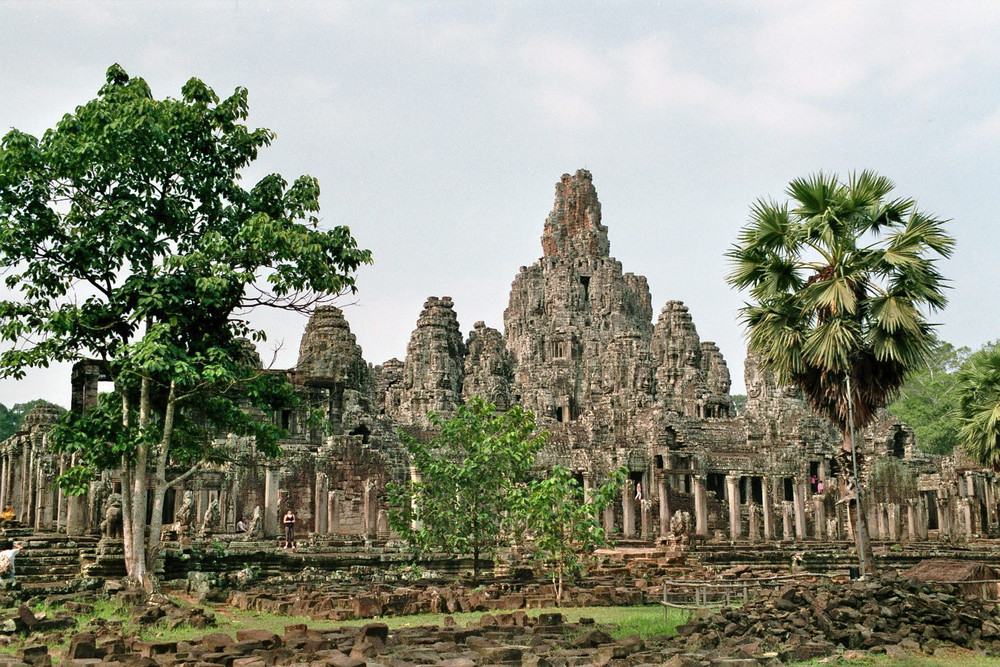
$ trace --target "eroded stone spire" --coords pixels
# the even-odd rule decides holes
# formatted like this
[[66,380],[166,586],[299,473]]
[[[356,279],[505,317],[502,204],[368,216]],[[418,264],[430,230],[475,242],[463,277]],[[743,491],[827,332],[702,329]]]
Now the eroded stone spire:
[[547,257],[559,256],[569,258],[577,256],[596,257],[609,257],[609,242],[606,228],[601,223],[601,208],[589,171],[580,168],[574,175],[564,174],[556,187],[555,206],[546,221],[542,238],[543,254]]

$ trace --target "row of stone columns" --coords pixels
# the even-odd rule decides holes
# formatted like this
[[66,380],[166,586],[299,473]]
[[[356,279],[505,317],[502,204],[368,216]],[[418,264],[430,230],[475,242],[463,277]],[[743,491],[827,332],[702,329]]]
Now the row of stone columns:
[[36,432],[22,439],[19,445],[11,446],[0,456],[0,507],[14,506],[17,520],[37,530],[65,532],[71,535],[83,534],[86,530],[86,503],[84,497],[66,495],[56,484],[56,475],[64,473],[68,465],[75,463],[75,459],[65,454],[57,455],[50,453],[45,445],[43,433]]

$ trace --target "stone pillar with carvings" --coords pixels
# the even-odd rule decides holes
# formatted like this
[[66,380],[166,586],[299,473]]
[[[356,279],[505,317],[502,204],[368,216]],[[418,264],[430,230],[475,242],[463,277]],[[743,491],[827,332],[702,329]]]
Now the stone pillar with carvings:
[[630,479],[626,479],[623,484],[622,491],[623,523],[623,537],[628,538],[633,537],[635,526],[634,506],[633,499],[636,490],[634,484]]
[[826,516],[824,499],[824,495],[813,495],[814,511],[814,534],[816,538],[820,540],[824,539],[826,531]]
[[667,482],[666,474],[660,470],[658,481],[659,501],[659,537],[666,538],[670,531],[670,519],[669,486]]
[[328,533],[328,514],[326,510],[328,505],[329,487],[329,480],[327,475],[323,472],[317,471],[315,475],[314,529],[317,535],[324,535]]
[[328,524],[331,534],[336,535],[341,534],[340,491],[335,489],[329,494],[328,503]]
[[650,500],[644,498],[638,501],[640,509],[640,517],[642,534],[642,538],[648,540],[654,539],[652,532],[652,504]]
[[708,516],[707,501],[705,487],[705,478],[701,475],[692,475],[694,491],[696,533],[700,535],[708,535]]
[[268,538],[278,536],[279,490],[280,471],[275,468],[267,467],[265,475],[265,487],[264,496],[265,504],[263,512],[263,525],[264,537]]
[[373,537],[377,537],[378,531],[377,481],[372,478],[367,478],[364,483],[363,487],[364,491],[364,530],[366,536]]
[[805,502],[804,495],[803,483],[796,481],[793,485],[793,502],[795,526],[795,538],[800,541],[806,537]]
[[782,516],[783,538],[784,541],[791,541],[794,537],[792,524],[793,504],[791,501],[782,501]]
[[728,475],[726,478],[726,493],[729,510],[729,518],[730,540],[738,540],[742,536],[741,517],[741,508],[739,490],[738,486],[741,477],[734,475]]
[[774,522],[771,496],[773,484],[771,478],[766,476],[762,478],[762,500],[763,530],[763,541],[770,541],[774,535]]
[[749,531],[749,539],[751,543],[755,543],[759,541],[760,519],[760,506],[753,502],[749,502],[748,505]]

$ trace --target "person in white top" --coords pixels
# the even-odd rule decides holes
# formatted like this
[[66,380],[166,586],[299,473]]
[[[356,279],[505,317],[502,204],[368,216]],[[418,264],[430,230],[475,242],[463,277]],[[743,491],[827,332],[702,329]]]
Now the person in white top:
[[1,578],[13,580],[15,573],[14,561],[16,556],[22,551],[22,546],[15,543],[11,549],[0,551],[0,571],[5,570],[7,565],[1,561],[6,560],[9,564],[9,572],[5,572]]

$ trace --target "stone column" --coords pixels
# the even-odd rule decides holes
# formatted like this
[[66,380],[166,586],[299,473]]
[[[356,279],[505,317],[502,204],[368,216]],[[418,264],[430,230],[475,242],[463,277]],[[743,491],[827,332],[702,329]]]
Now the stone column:
[[[591,476],[587,470],[582,473],[583,485],[584,502],[587,503],[591,502],[593,492]],[[413,474],[414,468],[411,466],[411,479]]]
[[31,524],[32,494],[31,495],[32,466],[32,446],[29,438],[25,438],[24,445],[22,449],[20,470],[21,474],[20,485],[20,506],[17,508],[19,516],[19,520],[24,524]]
[[264,537],[274,537],[278,535],[279,490],[279,482],[280,478],[278,469],[268,467],[265,474],[264,507],[263,525]]
[[796,480],[793,484],[793,499],[795,526],[795,536],[797,540],[803,540],[806,536],[805,497],[804,483]]
[[793,503],[790,501],[782,501],[782,516],[783,538],[784,541],[791,541],[793,538],[792,519],[793,509]]
[[756,543],[759,539],[760,509],[758,505],[752,501],[748,503],[749,531],[748,535],[750,543]]
[[692,479],[694,491],[696,534],[708,536],[707,518],[708,520],[707,501],[704,483],[704,478],[700,475],[692,475]]
[[900,506],[896,503],[892,503],[887,505],[888,538],[892,541],[897,543],[900,539]]
[[328,516],[327,511],[329,491],[329,482],[326,474],[322,472],[316,472],[315,487],[314,531],[320,535],[324,535],[328,533]]
[[659,475],[658,483],[659,499],[659,534],[661,538],[666,538],[669,532],[670,519],[669,490],[665,473],[661,471]]
[[736,540],[742,536],[741,521],[741,509],[738,485],[740,480],[740,476],[728,475],[726,478],[726,493],[729,510],[729,518],[730,540]]
[[907,530],[911,541],[916,539],[918,535],[917,520],[917,514],[918,510],[917,501],[909,500],[907,503]]
[[375,479],[369,478],[364,481],[364,524],[365,534],[370,537],[376,537],[378,530],[378,512],[376,490],[377,483]]
[[[88,503],[86,495],[71,495],[67,497],[66,506],[66,532],[67,536],[81,535],[85,533],[86,529],[86,508]],[[69,465],[76,465],[78,462],[78,454],[74,454]]]
[[641,514],[640,517],[641,522],[642,538],[648,540],[653,539],[652,530],[652,515],[651,510],[652,504],[650,500],[644,498],[639,501],[638,500]]
[[764,541],[770,541],[774,535],[774,524],[772,503],[773,483],[772,479],[766,476],[762,478],[762,494],[763,534]]
[[921,540],[928,540],[929,522],[929,509],[926,498],[922,493],[920,499],[918,506],[918,531],[917,533]]
[[328,494],[328,524],[331,534],[337,535],[341,533],[339,491],[334,491]]
[[973,509],[973,500],[971,497],[967,497],[963,499],[961,510],[963,518],[965,533],[968,537],[972,537],[975,531],[975,527]]
[[814,509],[814,532],[816,539],[822,540],[825,536],[826,528],[826,519],[824,497],[823,495],[816,495],[813,497]]
[[38,508],[36,520],[36,528],[42,530],[53,531],[56,505],[56,492],[53,467],[54,461],[45,462],[40,460],[38,466]]
[[614,512],[613,506],[610,504],[604,509],[603,516],[603,526],[606,533],[609,536],[615,533]]
[[635,492],[634,488],[634,484],[630,479],[626,479],[623,484],[622,491],[623,523],[623,537],[628,538],[633,537],[635,526],[634,508],[633,497]]
[[947,537],[949,535],[948,526],[946,519],[948,513],[947,509],[948,499],[940,496],[938,496],[936,504],[936,510],[938,522],[938,535],[939,539]]
[[[65,532],[66,522],[66,508],[65,495],[61,486],[57,486],[55,490],[56,496],[56,508],[55,527],[57,532]],[[60,454],[58,458],[58,475],[61,476],[65,473],[66,467],[66,454]]]
[[0,459],[3,462],[0,465],[0,510],[6,507],[7,503],[8,489],[8,482],[7,480],[9,464],[9,455],[5,452]]

